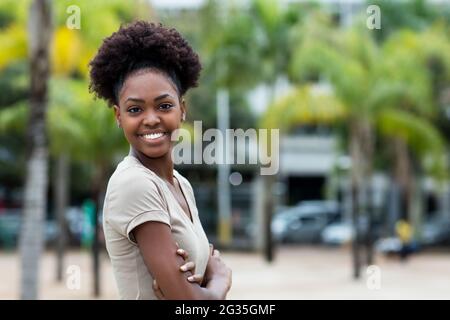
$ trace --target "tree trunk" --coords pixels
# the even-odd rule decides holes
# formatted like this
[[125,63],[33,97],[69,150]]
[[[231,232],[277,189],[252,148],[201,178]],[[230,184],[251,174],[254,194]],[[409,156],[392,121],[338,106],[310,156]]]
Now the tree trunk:
[[374,144],[375,146],[374,136],[370,122],[366,120],[362,122],[361,143],[361,148],[363,151],[364,162],[363,163],[363,175],[364,179],[362,183],[363,201],[362,205],[367,221],[367,227],[365,237],[366,264],[369,266],[374,263],[373,246],[373,211],[372,180],[373,170],[372,166],[374,151]]
[[395,164],[395,169],[394,176],[400,189],[400,193],[401,205],[402,211],[399,218],[402,218],[406,220],[410,220],[410,203],[413,190],[412,182],[411,177],[411,166],[410,157],[408,153],[408,149],[406,143],[402,139],[398,138],[394,138],[393,143],[394,148]]
[[276,180],[276,175],[268,175],[263,177],[264,189],[264,203],[263,207],[264,211],[264,231],[266,236],[264,243],[264,257],[267,262],[272,262],[274,257],[273,251],[273,241],[271,229],[271,224],[274,207],[273,196],[273,187]]
[[410,197],[408,198],[409,218],[410,223],[412,227],[414,239],[421,239],[422,235],[423,216],[424,208],[424,200],[422,186],[419,179],[416,179],[413,173],[411,177],[410,189],[409,193]]
[[[220,246],[226,248],[232,244],[232,217],[231,192],[229,179],[231,166],[227,161],[230,151],[233,155],[235,150],[228,150],[227,144],[225,144],[225,150],[219,149],[219,158],[225,161],[221,164],[217,164],[217,193],[218,213],[219,217],[218,222],[218,238]],[[217,124],[224,137],[226,137],[226,130],[229,129],[229,91],[226,89],[220,89],[217,93]]]
[[373,229],[373,223],[374,209],[373,200],[372,193],[373,195],[373,190],[371,185],[366,186],[367,208],[367,219],[368,227],[367,232],[365,236],[366,252],[366,260],[367,266],[373,265],[374,263],[373,244],[374,240]]
[[421,237],[421,230],[424,208],[423,209],[424,201],[420,181],[415,174],[414,162],[407,145],[402,139],[395,139],[395,156],[396,160],[395,165],[395,177],[401,189],[401,207],[404,208],[404,212],[401,217],[409,222],[412,226],[415,238]]
[[359,229],[358,225],[359,215],[358,193],[358,189],[356,185],[352,183],[352,197],[353,201],[352,210],[352,224],[354,233],[352,241],[352,250],[353,272],[353,279],[360,279],[360,269],[361,265],[360,258],[360,248]]
[[94,235],[92,251],[93,265],[93,276],[94,280],[93,284],[93,293],[95,297],[99,297],[101,293],[100,282],[100,256],[101,250],[99,240],[99,216],[98,214],[103,205],[106,184],[105,175],[106,170],[104,165],[100,165],[96,167],[96,172],[93,183],[92,199],[95,203],[94,224]]
[[385,225],[385,230],[388,235],[392,237],[396,236],[395,224],[399,219],[401,215],[401,205],[400,188],[396,179],[391,182],[391,186],[389,187],[388,206],[388,214],[387,225]]
[[[277,178],[276,174],[274,175],[267,175],[263,176],[264,193],[263,197],[264,201],[263,208],[264,212],[263,213],[264,231],[265,235],[264,244],[264,254],[265,260],[269,263],[273,261],[274,257],[274,243],[272,235],[271,226],[272,218],[274,211],[274,194],[273,190]],[[269,85],[270,90],[270,95],[269,99],[272,104],[276,97],[275,82]],[[272,150],[271,145],[273,143],[278,143],[278,141],[271,141],[270,136],[271,138],[270,130],[268,130],[269,136],[267,142],[267,152]],[[278,154],[271,154],[271,157],[278,157]]]
[[[352,196],[353,200],[352,211],[352,221],[354,234],[352,245],[353,277],[356,279],[360,278],[361,259],[360,254],[361,235],[360,232],[360,218],[362,210],[366,211],[370,209],[368,202],[367,192],[369,187],[369,181],[371,181],[373,148],[373,138],[371,126],[367,120],[361,119],[356,119],[351,122],[350,135],[350,149],[352,161],[352,168],[351,172],[352,176]],[[366,245],[367,261],[373,261],[371,244],[371,241],[366,241]]]
[[68,195],[67,188],[69,184],[69,159],[66,153],[58,156],[56,164],[54,189],[55,206],[55,210],[58,226],[58,236],[56,245],[57,261],[56,271],[57,277],[57,281],[60,282],[63,280],[64,259],[64,254],[67,241],[67,231],[68,227],[66,221],[66,212],[68,200]]
[[47,204],[47,191],[48,179],[47,175],[48,165],[48,156],[46,132],[45,126],[47,103],[47,85],[49,74],[49,62],[48,49],[52,30],[51,23],[51,2],[47,0],[36,0],[31,4],[29,23],[29,50],[31,83],[30,92],[30,115],[28,120],[27,141],[27,172],[25,185],[24,208],[23,220],[20,238],[20,251],[22,264],[21,269],[22,274],[21,283],[21,299],[38,299],[38,292],[39,259],[44,245],[43,230]]
[[358,129],[355,124],[351,129],[350,144],[351,142],[350,148],[352,163],[351,173],[352,207],[352,224],[354,233],[352,241],[352,251],[353,273],[353,279],[360,279],[360,265],[359,230],[358,224],[359,218],[359,203],[358,198],[360,181],[362,180],[361,173],[362,153],[360,149],[359,134]]

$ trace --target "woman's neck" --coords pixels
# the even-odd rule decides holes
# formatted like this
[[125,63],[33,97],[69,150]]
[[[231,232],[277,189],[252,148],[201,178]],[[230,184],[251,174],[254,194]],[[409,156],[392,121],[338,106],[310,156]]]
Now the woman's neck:
[[171,152],[169,152],[165,155],[159,158],[151,158],[140,152],[131,147],[130,150],[129,155],[135,157],[146,167],[152,171],[156,174],[161,178],[174,186],[173,171],[174,166],[172,160],[170,156]]

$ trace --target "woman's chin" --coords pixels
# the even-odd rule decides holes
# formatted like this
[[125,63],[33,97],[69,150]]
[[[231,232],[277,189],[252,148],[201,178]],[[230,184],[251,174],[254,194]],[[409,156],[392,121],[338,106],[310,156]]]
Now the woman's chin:
[[169,150],[141,150],[140,152],[142,153],[149,158],[153,158],[153,159],[165,157],[169,152]]

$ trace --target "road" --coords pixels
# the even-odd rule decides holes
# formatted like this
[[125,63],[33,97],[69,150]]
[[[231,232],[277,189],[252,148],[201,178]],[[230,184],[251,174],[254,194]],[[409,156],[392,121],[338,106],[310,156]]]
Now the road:
[[[257,299],[399,299],[450,299],[450,278],[448,274],[450,267],[450,252],[418,253],[405,263],[381,256],[376,257],[376,268],[369,269],[363,268],[360,280],[356,281],[351,278],[351,262],[349,248],[300,247],[291,246],[278,248],[275,255],[275,261],[271,264],[266,263],[260,254],[239,252],[222,252],[223,259],[233,269],[233,286],[227,298],[236,300]],[[91,259],[87,251],[70,251],[66,257],[67,274],[62,284],[55,281],[56,262],[54,253],[47,251],[42,258],[40,272],[41,279],[39,295],[40,299],[92,299]],[[17,253],[0,251],[0,299],[19,299],[20,262]],[[101,299],[118,299],[111,267],[106,253],[102,255],[101,284]]]

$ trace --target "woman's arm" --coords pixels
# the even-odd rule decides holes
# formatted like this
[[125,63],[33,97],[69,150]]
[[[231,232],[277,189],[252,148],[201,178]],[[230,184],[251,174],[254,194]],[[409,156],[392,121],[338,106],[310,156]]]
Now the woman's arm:
[[134,236],[138,244],[146,265],[153,277],[157,282],[160,289],[166,299],[197,299],[201,300],[216,299],[223,299],[228,291],[229,287],[224,277],[227,273],[227,267],[221,262],[219,257],[215,257],[212,261],[208,261],[208,267],[205,276],[207,276],[206,287],[202,288],[198,283],[192,283],[187,281],[187,277],[192,276],[192,272],[180,272],[179,267],[183,262],[183,258],[176,254],[177,246],[172,237],[169,226],[163,223],[150,221],[142,224],[136,227],[133,231]]
[[[223,294],[218,298],[222,300],[226,299],[226,295],[231,288],[232,278],[232,274],[231,269],[226,266],[222,261],[218,250],[214,250],[210,243],[211,254],[209,258],[205,273],[204,279],[205,287],[215,292],[219,292]],[[225,290],[220,289],[225,287]]]

